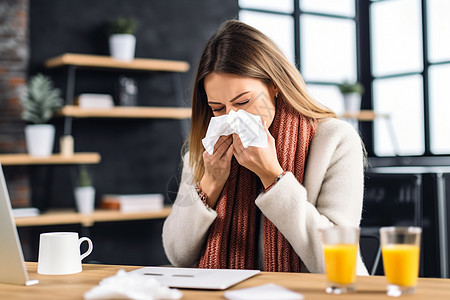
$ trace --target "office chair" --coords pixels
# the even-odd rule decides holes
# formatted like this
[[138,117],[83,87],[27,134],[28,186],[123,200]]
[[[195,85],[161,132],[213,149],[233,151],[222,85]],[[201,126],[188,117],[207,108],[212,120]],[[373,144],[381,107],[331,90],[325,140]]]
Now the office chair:
[[370,275],[375,275],[380,261],[381,255],[381,243],[379,238],[377,235],[365,234],[360,234],[360,244],[361,254],[364,262],[368,270]]

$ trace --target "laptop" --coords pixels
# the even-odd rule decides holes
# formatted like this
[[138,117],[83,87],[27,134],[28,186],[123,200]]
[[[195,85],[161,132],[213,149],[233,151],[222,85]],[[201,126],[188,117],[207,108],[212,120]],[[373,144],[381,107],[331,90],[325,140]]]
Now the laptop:
[[15,222],[12,212],[11,205],[7,188],[1,164],[0,165],[0,239],[1,243],[0,252],[0,283],[5,283],[23,285],[32,285],[38,283],[38,280],[29,280],[21,246],[19,239]]
[[145,276],[149,276],[154,278],[162,284],[170,287],[177,288],[199,289],[218,290],[224,290],[257,274],[260,273],[260,270],[247,270],[225,269],[210,269],[188,268],[162,267],[145,267],[130,272],[135,273]]

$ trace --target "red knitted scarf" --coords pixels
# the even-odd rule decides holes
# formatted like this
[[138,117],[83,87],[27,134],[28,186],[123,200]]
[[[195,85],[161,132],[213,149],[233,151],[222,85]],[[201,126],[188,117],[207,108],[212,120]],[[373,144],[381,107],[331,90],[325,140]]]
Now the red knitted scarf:
[[[259,225],[257,208],[254,202],[259,193],[261,185],[258,176],[244,167],[241,167],[233,157],[230,175],[226,183],[216,206],[217,218],[211,227],[199,261],[199,268],[206,268],[256,269]],[[309,146],[315,131],[315,125],[302,116],[280,98],[277,102],[277,110],[271,129],[271,133],[275,139],[277,156],[283,170],[292,172],[298,181],[302,183]],[[273,224],[264,216],[264,270],[268,271],[289,272],[300,272],[300,259],[289,243]]]

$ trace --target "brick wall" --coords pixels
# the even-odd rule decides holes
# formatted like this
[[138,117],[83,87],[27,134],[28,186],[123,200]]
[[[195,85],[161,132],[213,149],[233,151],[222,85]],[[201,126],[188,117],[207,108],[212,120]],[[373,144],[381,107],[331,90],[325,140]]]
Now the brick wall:
[[[0,153],[16,153],[25,152],[24,128],[25,122],[21,120],[20,115],[22,109],[20,103],[19,98],[25,87],[28,60],[29,56],[28,37],[28,0],[1,0],[0,3]],[[13,206],[18,207],[29,205],[29,184],[26,169],[26,167],[14,166],[3,167]]]

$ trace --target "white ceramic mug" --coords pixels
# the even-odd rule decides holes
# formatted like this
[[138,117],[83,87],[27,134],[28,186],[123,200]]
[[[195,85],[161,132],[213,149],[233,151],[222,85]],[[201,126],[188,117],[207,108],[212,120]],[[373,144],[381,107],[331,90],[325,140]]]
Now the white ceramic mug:
[[[86,237],[79,238],[77,232],[51,232],[47,233],[41,233],[40,238],[38,264],[38,273],[48,275],[58,275],[78,273],[82,271],[81,261],[91,253],[93,249],[92,241]],[[88,250],[80,256],[80,244],[85,241],[88,243]]]

